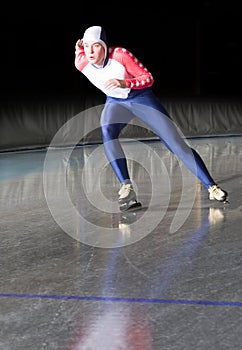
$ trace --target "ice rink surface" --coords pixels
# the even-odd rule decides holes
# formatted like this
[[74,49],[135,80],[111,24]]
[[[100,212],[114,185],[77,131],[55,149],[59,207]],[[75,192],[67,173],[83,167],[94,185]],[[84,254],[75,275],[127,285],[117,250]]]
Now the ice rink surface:
[[187,140],[202,157],[213,177],[229,194],[229,204],[210,201],[206,190],[159,141],[134,141],[124,142],[129,168],[142,209],[136,212],[120,212],[117,203],[119,185],[104,155],[102,144],[70,148],[54,148],[0,153],[0,194],[1,198],[0,229],[1,238],[0,251],[0,350],[9,350],[208,350],[241,350],[242,338],[241,326],[242,322],[242,137],[208,137]]

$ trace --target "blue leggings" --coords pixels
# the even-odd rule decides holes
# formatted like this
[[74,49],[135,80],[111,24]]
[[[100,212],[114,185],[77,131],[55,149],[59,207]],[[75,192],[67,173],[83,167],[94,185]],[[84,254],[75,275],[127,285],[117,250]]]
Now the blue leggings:
[[119,140],[119,135],[122,129],[135,117],[136,117],[146,124],[160,139],[170,151],[176,155],[185,165],[207,188],[211,185],[215,184],[199,154],[187,144],[179,133],[168,113],[162,105],[158,98],[155,96],[150,88],[139,90],[132,90],[128,98],[123,99],[108,97],[102,112],[100,124],[105,152],[110,164],[120,183],[126,183],[131,182],[127,166],[127,161]]

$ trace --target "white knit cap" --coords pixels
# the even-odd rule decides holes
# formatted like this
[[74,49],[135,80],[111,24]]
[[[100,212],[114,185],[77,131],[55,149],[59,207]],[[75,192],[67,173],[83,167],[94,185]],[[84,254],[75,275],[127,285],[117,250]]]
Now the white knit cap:
[[100,43],[104,46],[106,53],[107,51],[106,34],[104,30],[101,26],[91,26],[93,27],[89,27],[84,33],[83,40],[84,44],[86,42],[96,42]]

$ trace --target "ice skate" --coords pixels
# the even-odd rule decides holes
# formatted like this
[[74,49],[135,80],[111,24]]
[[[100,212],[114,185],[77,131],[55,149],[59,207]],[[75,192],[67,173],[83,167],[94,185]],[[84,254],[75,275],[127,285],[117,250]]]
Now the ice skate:
[[216,184],[211,186],[208,189],[209,195],[209,199],[212,200],[216,200],[220,202],[228,203],[227,196],[228,198],[228,193],[224,190],[223,190]]
[[130,210],[134,210],[142,207],[141,203],[137,201],[136,194],[131,184],[123,184],[118,193],[119,194],[119,198],[118,200],[121,212],[122,211]]

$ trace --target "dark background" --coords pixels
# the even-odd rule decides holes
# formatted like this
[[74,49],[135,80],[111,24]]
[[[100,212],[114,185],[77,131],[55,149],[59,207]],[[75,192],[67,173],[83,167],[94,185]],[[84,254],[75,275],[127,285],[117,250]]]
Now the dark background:
[[93,25],[102,25],[106,29],[110,45],[116,45],[123,46],[131,51],[152,73],[155,79],[154,90],[165,96],[207,96],[240,97],[242,90],[242,32],[241,9],[240,1],[228,1],[224,3],[214,0],[207,1],[179,2],[171,1],[165,4],[159,2],[154,4],[148,1],[145,5],[119,2],[113,2],[109,4],[100,2],[83,5],[69,2],[61,5],[43,5],[43,3],[33,3],[24,9],[21,3],[17,6],[9,4],[7,10],[1,12],[0,35],[1,53],[0,64],[1,70],[0,89],[2,95],[12,96],[15,94],[30,95],[34,93],[54,94],[63,93],[68,95],[83,91],[88,92],[96,90],[74,66],[74,53],[76,40],[81,38],[85,29]]

